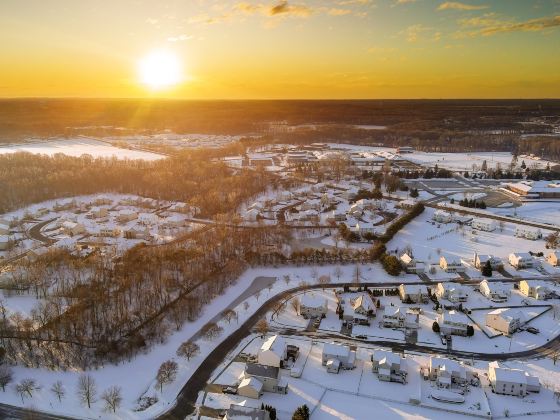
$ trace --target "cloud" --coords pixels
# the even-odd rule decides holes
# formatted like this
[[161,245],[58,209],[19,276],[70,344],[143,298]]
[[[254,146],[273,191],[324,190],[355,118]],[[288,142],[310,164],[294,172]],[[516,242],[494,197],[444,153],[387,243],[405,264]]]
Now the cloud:
[[560,27],[560,15],[549,17],[542,17],[519,22],[511,20],[504,20],[497,17],[493,14],[487,14],[483,16],[458,21],[463,27],[480,28],[473,31],[467,32],[458,32],[459,37],[463,36],[489,36],[502,33],[521,32],[537,32],[554,29]]
[[184,34],[179,34],[181,35],[170,37],[168,37],[167,40],[169,42],[177,42],[189,40],[193,38],[192,36]]
[[432,31],[432,28],[424,26],[425,25],[420,24],[416,24],[408,27],[403,31],[399,33],[404,34],[407,41],[413,43],[419,41],[421,37],[421,34],[427,32]]
[[418,0],[396,0],[395,3],[395,4],[399,5],[397,4],[402,4],[413,3],[417,1]]
[[284,0],[277,4],[272,6],[268,7],[267,14],[268,16],[287,15],[301,17],[306,17],[312,14],[313,10],[307,6],[298,4],[292,5],[286,0]]
[[442,3],[438,6],[436,10],[440,11],[449,10],[460,10],[467,11],[482,10],[490,7],[486,5],[475,5],[467,4],[459,2],[445,1],[447,2]]
[[327,13],[332,16],[341,16],[348,15],[353,13],[353,11],[348,9],[334,8],[330,8]]

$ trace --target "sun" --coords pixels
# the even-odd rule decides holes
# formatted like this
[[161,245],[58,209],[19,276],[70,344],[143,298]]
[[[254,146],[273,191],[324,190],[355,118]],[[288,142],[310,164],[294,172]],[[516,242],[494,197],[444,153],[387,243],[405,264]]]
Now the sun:
[[138,68],[139,78],[141,83],[153,89],[158,90],[171,87],[181,82],[182,78],[182,71],[181,64],[178,58],[173,52],[165,50],[158,50],[150,52],[139,61]]

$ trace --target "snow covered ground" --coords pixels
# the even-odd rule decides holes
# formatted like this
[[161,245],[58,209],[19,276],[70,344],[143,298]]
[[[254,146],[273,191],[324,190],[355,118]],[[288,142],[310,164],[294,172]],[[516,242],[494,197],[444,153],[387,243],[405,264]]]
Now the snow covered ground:
[[492,208],[488,209],[494,214],[518,218],[530,221],[550,224],[560,226],[560,202],[532,202],[530,203],[523,203],[520,207],[503,209],[505,208]]
[[16,144],[11,146],[4,146],[0,147],[0,154],[23,152],[27,152],[35,154],[42,154],[50,156],[60,153],[70,156],[78,157],[84,155],[90,155],[95,158],[106,157],[115,157],[119,159],[146,160],[151,161],[165,158],[165,156],[155,153],[116,147],[104,142],[92,139],[79,137],[74,139],[60,139],[41,142]]

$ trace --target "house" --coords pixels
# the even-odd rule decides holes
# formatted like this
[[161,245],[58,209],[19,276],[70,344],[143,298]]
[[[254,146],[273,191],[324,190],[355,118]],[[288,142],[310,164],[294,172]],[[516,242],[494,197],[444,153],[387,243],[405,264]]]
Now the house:
[[95,197],[92,203],[97,206],[107,205],[111,205],[113,204],[113,200],[110,198],[106,196],[102,195]]
[[379,381],[406,383],[407,373],[407,365],[406,360],[393,352],[380,350],[375,350],[371,357],[372,367],[372,372],[377,373]]
[[256,208],[254,208],[247,210],[242,216],[243,220],[249,222],[255,222],[258,218],[260,215],[260,210]]
[[8,250],[10,242],[10,238],[6,235],[0,235],[0,251]]
[[438,322],[440,327],[440,331],[441,335],[449,335],[466,336],[468,335],[469,327],[472,327],[469,323],[465,321],[466,317],[462,314],[455,312],[457,311],[451,310],[453,311],[445,311],[438,316]]
[[283,362],[287,359],[287,346],[285,341],[283,337],[276,335],[267,338],[263,343],[258,353],[258,363],[262,365],[268,366],[272,366],[281,368],[283,366]]
[[[322,356],[322,365],[326,366],[329,361],[337,360],[340,365],[339,367],[347,370],[355,368],[356,354],[356,350],[351,350],[349,346],[339,344],[331,343],[325,343],[323,347]],[[333,364],[331,362],[331,367]]]
[[560,251],[553,251],[548,254],[546,258],[547,262],[552,265],[557,267],[560,266]]
[[486,280],[481,281],[479,285],[479,290],[485,297],[494,302],[505,302],[508,300],[510,293],[510,287],[504,283],[500,282],[490,282]]
[[56,211],[70,210],[76,207],[76,203],[75,199],[66,199],[55,203],[53,209]]
[[450,282],[445,283],[439,282],[435,289],[435,294],[438,299],[445,299],[451,302],[457,303],[460,302],[467,302],[468,294],[465,288],[459,284]]
[[436,210],[431,218],[435,221],[439,223],[449,223],[453,221],[453,215],[450,213],[446,211],[442,210]]
[[133,228],[123,229],[123,237],[127,239],[137,239],[150,240],[152,236],[147,228],[145,230],[141,230]]
[[263,384],[259,380],[254,377],[250,377],[242,379],[237,389],[237,395],[238,395],[254,399],[258,399],[262,396],[263,392]]
[[497,227],[496,222],[490,219],[478,218],[474,218],[471,224],[471,228],[478,230],[489,232],[495,231]]
[[66,221],[62,223],[62,229],[65,234],[70,236],[74,236],[80,234],[85,233],[85,228],[82,224],[70,221]]
[[363,325],[369,325],[370,321],[369,320],[376,315],[376,309],[377,309],[373,300],[369,294],[365,292],[360,292],[360,293],[348,295],[347,294],[337,293],[338,304],[337,313],[342,313],[342,319],[345,321]]
[[305,293],[300,300],[300,315],[306,319],[313,318],[321,318],[327,315],[328,308],[327,303],[327,299],[319,296],[313,293]]
[[270,415],[268,411],[256,408],[241,405],[231,404],[229,409],[226,412],[222,420],[270,420]]
[[548,286],[544,283],[540,281],[536,280],[520,280],[519,283],[519,292],[525,296],[534,298],[538,300],[545,300],[549,294],[550,290]]
[[489,362],[488,371],[488,379],[493,392],[498,394],[520,396],[524,396],[531,392],[540,392],[540,383],[539,379],[520,369],[513,369],[500,367],[497,361]]
[[347,217],[346,218],[346,213],[337,210],[333,210],[327,217],[327,221],[332,222],[339,222],[346,221]]
[[465,273],[466,269],[458,258],[452,257],[441,256],[439,262],[440,267],[447,273]]
[[407,253],[405,253],[400,256],[400,263],[407,273],[414,274],[419,274],[425,272],[425,263],[417,260],[412,257]]
[[475,253],[474,260],[475,268],[482,270],[482,269],[489,260],[492,270],[498,270],[503,267],[503,263],[501,259],[492,255],[487,255]]
[[340,370],[340,366],[341,364],[339,360],[337,359],[328,359],[326,363],[327,373],[334,373],[338,374]]
[[382,320],[382,326],[388,328],[419,328],[419,314],[409,310],[403,311],[403,309],[398,307],[385,307],[384,314]]
[[138,217],[138,223],[141,225],[148,226],[157,224],[159,221],[159,217],[157,214],[153,213],[139,213],[137,219]]
[[120,223],[124,223],[137,219],[138,215],[138,213],[132,210],[128,209],[124,209],[119,211],[116,217],[116,221]]
[[413,147],[409,146],[402,146],[397,148],[397,154],[401,154],[414,153],[415,151],[415,149]]
[[533,240],[541,239],[543,235],[542,236],[542,231],[539,229],[531,229],[523,227],[516,227],[514,235],[517,237]]
[[347,213],[349,215],[352,217],[356,218],[360,218],[363,215],[364,211],[363,207],[360,205],[356,203],[349,208],[349,209]]
[[375,227],[373,223],[369,222],[357,222],[355,228],[356,232],[360,234],[362,236],[368,234],[375,234]]
[[525,317],[522,312],[513,308],[499,308],[489,312],[486,316],[486,326],[503,333],[509,335],[518,330],[525,322]]
[[10,233],[10,229],[8,225],[6,224],[0,224],[0,235],[8,235]]
[[429,297],[428,290],[425,285],[419,285],[401,284],[398,289],[401,301],[405,303],[409,302],[414,303],[424,303],[428,301]]
[[288,383],[280,377],[280,367],[268,366],[255,363],[247,363],[243,374],[242,375],[242,379],[249,378],[254,378],[263,384],[262,391],[280,393],[287,393]]
[[527,199],[560,198],[560,181],[537,181],[523,180],[523,181],[505,184],[505,189],[514,195]]
[[102,237],[117,237],[119,236],[121,232],[120,230],[116,228],[106,227],[102,227],[97,235],[97,236]]
[[192,212],[190,206],[185,203],[181,202],[179,202],[172,204],[168,209],[168,211],[173,212],[184,214],[192,214]]
[[90,211],[86,216],[87,218],[92,219],[96,219],[103,218],[108,216],[108,211],[106,208],[100,207],[92,207]]
[[467,372],[465,366],[455,361],[449,359],[438,357],[431,357],[429,362],[428,371],[428,378],[433,381],[435,381],[437,386],[441,388],[448,388],[463,387],[467,382]]
[[510,253],[508,259],[510,265],[517,269],[532,268],[536,266],[536,261],[533,256],[528,253]]

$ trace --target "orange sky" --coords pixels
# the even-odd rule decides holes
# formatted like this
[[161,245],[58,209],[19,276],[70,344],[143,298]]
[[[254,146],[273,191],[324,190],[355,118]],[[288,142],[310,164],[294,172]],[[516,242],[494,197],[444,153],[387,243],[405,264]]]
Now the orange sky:
[[[560,97],[560,0],[509,0],[450,2],[430,0],[303,0],[296,1],[126,0],[107,2],[87,0],[1,0],[0,5],[0,35],[2,42],[0,61],[0,97],[54,96],[107,97],[136,97],[155,96],[194,99],[296,98],[423,98]],[[139,61],[154,50],[165,50],[175,55],[180,64],[182,76],[180,83],[161,89],[155,89],[142,83],[138,71]]]

